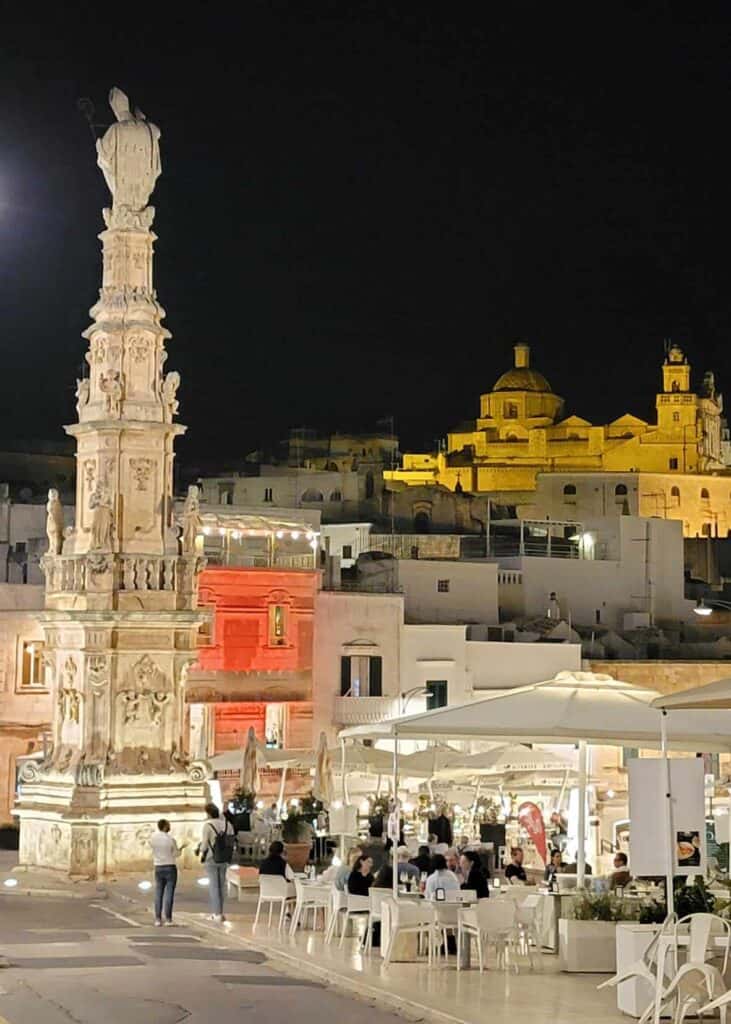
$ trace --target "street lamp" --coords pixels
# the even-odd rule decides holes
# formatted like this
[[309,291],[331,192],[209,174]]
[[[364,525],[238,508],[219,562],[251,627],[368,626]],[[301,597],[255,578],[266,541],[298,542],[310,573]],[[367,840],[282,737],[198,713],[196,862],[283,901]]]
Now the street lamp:
[[713,606],[705,605],[705,598],[700,598],[693,610],[696,615],[704,617],[710,616],[717,607],[719,607],[727,610],[731,610],[731,602],[727,602],[719,599],[713,599]]
[[432,692],[423,687],[415,687],[401,694],[401,713],[403,716],[406,712],[407,705],[412,698],[420,696],[429,697],[433,696]]

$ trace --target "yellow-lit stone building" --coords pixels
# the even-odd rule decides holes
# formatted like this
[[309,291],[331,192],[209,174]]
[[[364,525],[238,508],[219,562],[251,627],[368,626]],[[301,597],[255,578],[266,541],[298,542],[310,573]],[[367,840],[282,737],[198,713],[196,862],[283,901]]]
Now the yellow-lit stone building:
[[[628,413],[606,425],[595,425],[578,416],[563,417],[564,399],[554,393],[546,377],[530,365],[530,350],[527,344],[516,344],[514,366],[499,378],[491,391],[481,395],[478,419],[448,434],[445,449],[435,454],[404,454],[402,468],[383,474],[391,489],[400,490],[405,486],[441,485],[452,491],[510,496],[524,502],[535,489],[538,473],[645,473],[711,477],[728,473],[722,439],[722,396],[716,392],[713,373],[705,373],[700,389],[692,390],[690,365],[682,350],[676,344],[669,348],[662,367],[662,391],[656,398],[657,420],[652,424]],[[724,501],[728,501],[726,479]]]

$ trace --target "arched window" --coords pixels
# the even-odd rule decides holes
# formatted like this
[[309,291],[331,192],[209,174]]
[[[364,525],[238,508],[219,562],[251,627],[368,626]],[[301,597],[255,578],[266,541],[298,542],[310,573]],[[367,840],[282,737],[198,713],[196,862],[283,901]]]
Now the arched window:
[[700,496],[701,500],[709,500],[709,492],[706,488],[702,488],[700,494]]
[[310,488],[303,493],[301,500],[304,502],[308,502],[312,503],[317,502],[323,502],[323,493],[315,489]]
[[672,503],[676,506],[680,504],[680,490],[678,486],[673,486],[670,493]]
[[342,502],[342,495],[340,490],[335,490],[331,492],[329,500],[332,502]]
[[424,534],[430,532],[430,527],[431,523],[429,514],[424,511],[418,511],[414,517],[414,532]]
[[566,484],[563,489],[564,496],[570,496],[576,495],[576,486],[572,484]]
[[618,484],[615,488],[615,496],[624,496],[628,493],[626,485],[622,484]]

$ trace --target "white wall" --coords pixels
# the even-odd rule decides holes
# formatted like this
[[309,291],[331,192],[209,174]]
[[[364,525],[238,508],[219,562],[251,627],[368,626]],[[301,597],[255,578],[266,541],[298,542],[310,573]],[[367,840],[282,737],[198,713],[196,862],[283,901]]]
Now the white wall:
[[[497,564],[490,562],[477,561],[468,562],[425,560],[399,560],[399,582],[404,591],[406,620],[412,622],[453,624],[476,623],[496,624],[498,620]],[[441,592],[438,588],[438,580],[448,580],[449,592]]]
[[[334,740],[335,728],[333,719],[335,699],[340,696],[341,656],[353,653],[353,645],[362,645],[362,653],[382,656],[382,686],[384,698],[396,699],[401,692],[400,653],[400,629],[403,622],[403,599],[401,595],[319,591],[315,599],[313,665],[313,736],[317,737],[322,729]],[[372,698],[360,698],[366,702]]]
[[[348,523],[344,524],[327,524],[322,526],[320,532],[320,539],[321,547],[331,555],[340,557],[342,568],[348,568],[355,564],[359,554],[370,549],[369,537],[371,528],[371,523]],[[351,547],[351,557],[347,558],[343,556],[343,549],[346,545]]]
[[557,643],[515,643],[466,641],[466,667],[475,699],[482,695],[480,691],[509,688],[531,684],[552,678],[560,671],[577,671],[581,669],[581,644]]
[[[466,627],[462,625],[423,625],[405,624],[402,629],[401,660],[402,693],[417,688],[427,689],[430,681],[447,681],[448,704],[461,704],[471,699],[471,690],[466,669]],[[415,714],[425,710],[425,698],[416,698],[409,703],[408,713]]]

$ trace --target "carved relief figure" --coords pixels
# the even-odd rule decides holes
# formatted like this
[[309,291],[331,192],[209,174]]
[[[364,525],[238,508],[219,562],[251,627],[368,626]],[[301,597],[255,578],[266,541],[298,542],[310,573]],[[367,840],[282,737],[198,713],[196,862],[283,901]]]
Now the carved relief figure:
[[108,415],[113,418],[119,418],[121,414],[121,402],[123,393],[122,380],[122,376],[120,372],[116,370],[111,370],[106,374],[101,376],[99,384],[100,389],[106,397],[106,410]]
[[98,486],[90,495],[89,507],[92,512],[91,535],[91,550],[111,550],[113,523],[113,513],[111,500],[106,490]]
[[152,459],[148,458],[132,458],[130,461],[131,472],[136,484],[137,491],[146,491],[151,472],[154,464]]
[[180,374],[176,371],[172,371],[167,373],[161,385],[161,394],[162,400],[166,408],[166,412],[170,419],[177,414],[179,407],[179,403],[176,398],[176,394],[180,384]]
[[83,378],[76,381],[76,393],[77,402],[76,406],[77,412],[80,415],[82,408],[88,404],[90,393],[90,382],[88,378]]
[[143,113],[138,109],[131,113],[128,97],[116,87],[110,91],[109,101],[118,123],[110,126],[97,144],[98,162],[113,198],[113,207],[126,208],[139,212],[145,208],[161,170],[159,143],[161,132],[157,126],[147,121]]
[[196,554],[198,547],[198,535],[200,531],[202,522],[199,508],[199,488],[195,485],[189,485],[183,511],[182,546],[182,555],[189,555]]
[[54,555],[59,555],[62,549],[64,521],[62,504],[59,498],[58,490],[51,488],[48,492],[46,527],[48,542],[48,553]]

